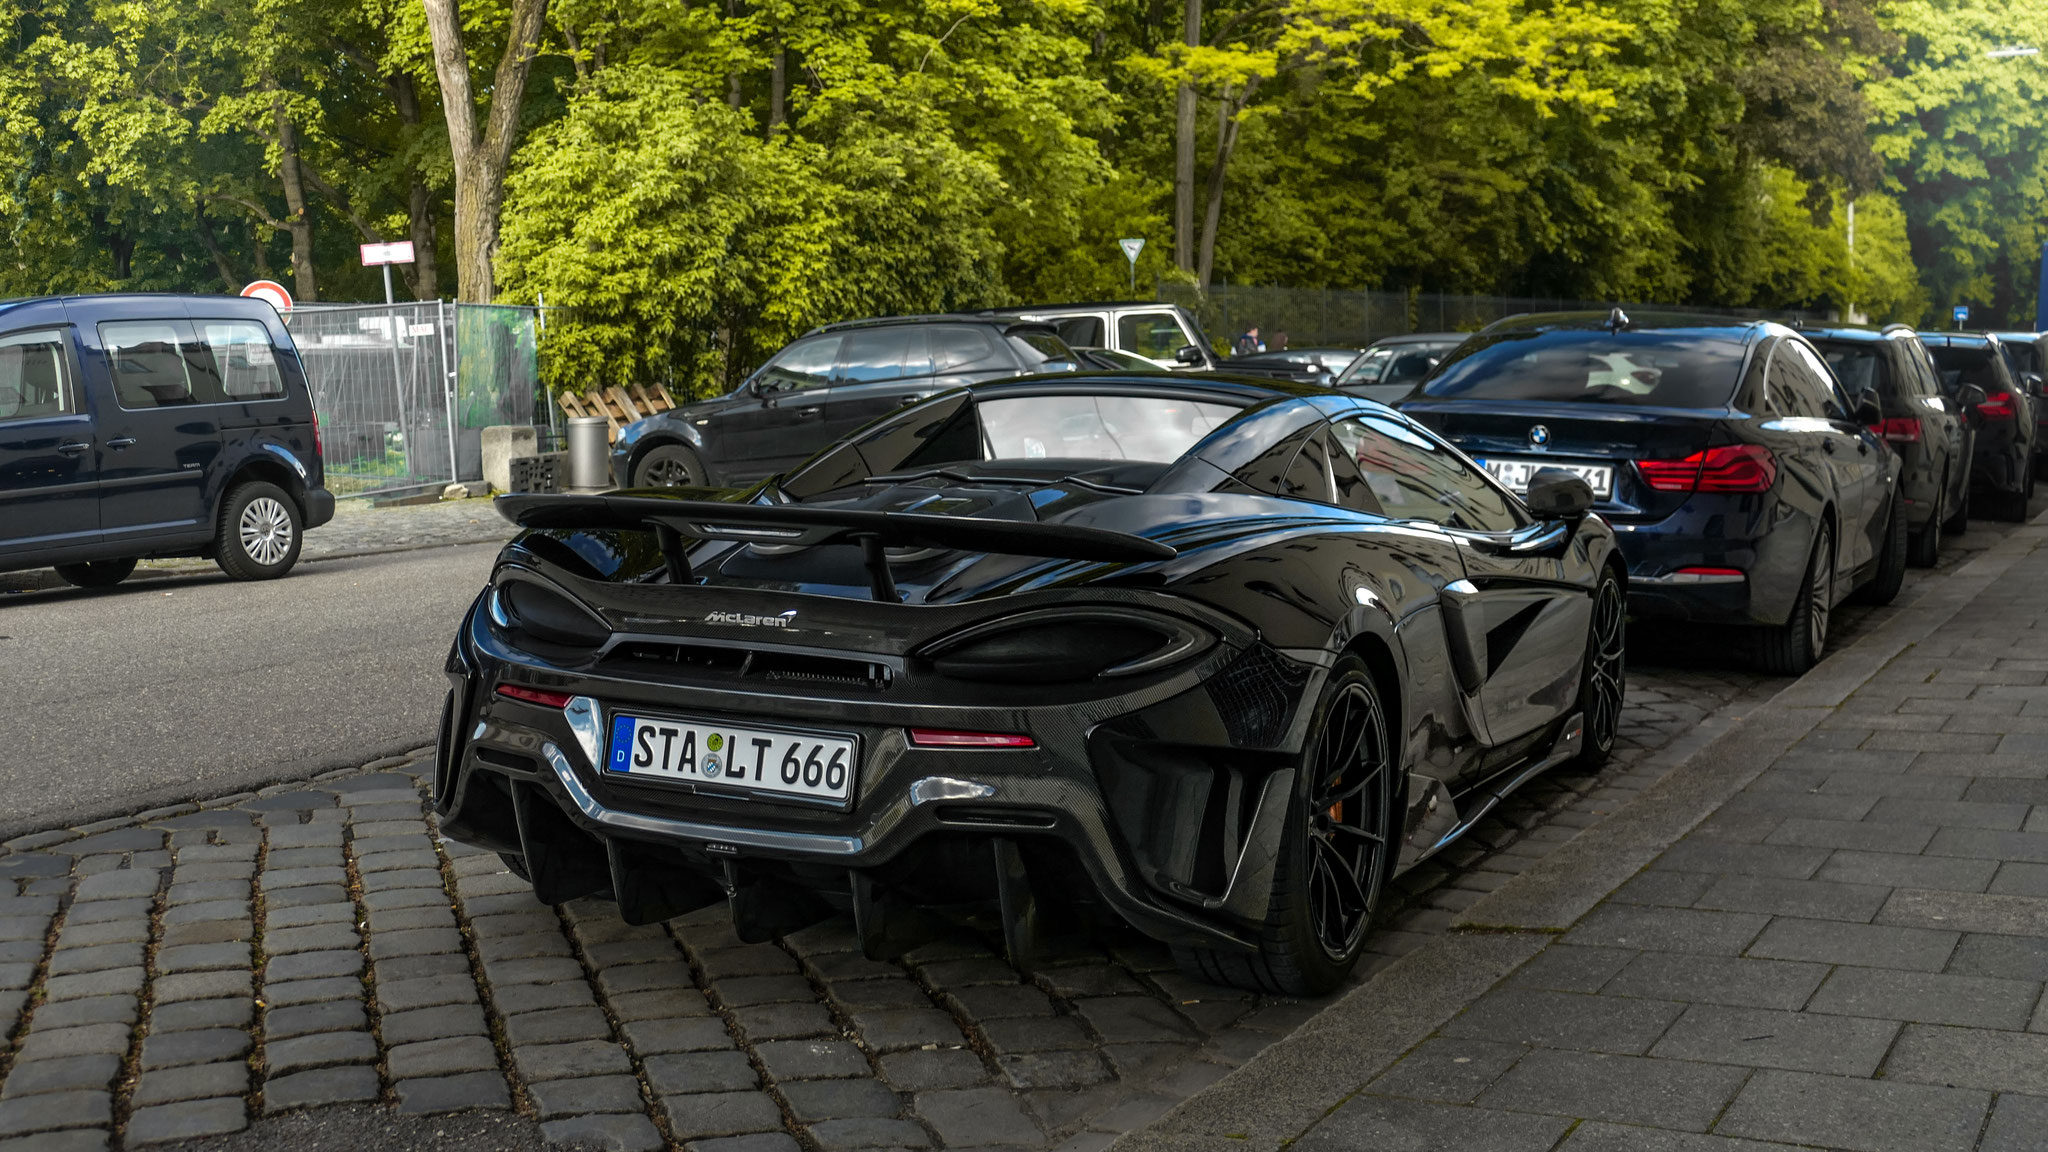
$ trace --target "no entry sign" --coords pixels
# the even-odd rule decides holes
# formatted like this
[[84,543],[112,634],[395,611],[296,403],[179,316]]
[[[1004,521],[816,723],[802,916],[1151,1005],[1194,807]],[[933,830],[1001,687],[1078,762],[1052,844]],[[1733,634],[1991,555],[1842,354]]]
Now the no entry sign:
[[243,287],[240,296],[261,299],[271,304],[281,315],[289,313],[293,307],[293,300],[288,290],[280,283],[268,279],[252,281]]

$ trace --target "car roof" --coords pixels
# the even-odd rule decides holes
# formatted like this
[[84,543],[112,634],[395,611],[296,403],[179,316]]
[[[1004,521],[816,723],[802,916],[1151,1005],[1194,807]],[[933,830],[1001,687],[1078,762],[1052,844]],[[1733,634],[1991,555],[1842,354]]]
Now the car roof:
[[1382,337],[1371,342],[1373,347],[1387,346],[1412,343],[1459,343],[1472,334],[1467,332],[1417,332]]
[[1081,391],[1151,395],[1166,392],[1194,399],[1206,398],[1249,405],[1276,399],[1314,399],[1325,398],[1358,399],[1337,389],[1271,377],[1232,374],[1227,372],[1193,372],[1163,373],[1087,371],[1054,373],[1004,378],[965,386],[976,398]]
[[1942,331],[1944,332],[1922,333],[1923,342],[1933,345],[1946,346],[1963,346],[1970,347],[1995,345],[2001,342],[1995,334],[1983,332]]
[[94,303],[112,303],[134,301],[175,302],[180,304],[201,303],[210,308],[225,305],[238,308],[248,306],[268,308],[269,304],[258,299],[221,294],[120,292],[112,293],[51,295],[0,300],[0,318],[11,312],[49,304]]
[[1018,315],[1042,312],[1105,309],[1146,308],[1164,310],[1180,308],[1177,304],[1158,300],[1142,301],[1125,301],[1078,302],[1007,306],[983,310],[980,315],[989,316]]
[[1733,335],[1739,333],[1746,338],[1764,334],[1790,334],[1794,329],[1774,321],[1687,312],[1681,309],[1629,311],[1618,308],[1605,311],[1581,311],[1525,314],[1507,317],[1486,326],[1481,332],[1488,334],[1519,331],[1550,331],[1565,330],[1604,331],[1613,326],[1617,312],[1625,322],[1619,330],[1640,332],[1663,331],[1720,331]]
[[[1003,322],[988,314],[940,313],[917,315],[867,318],[835,322],[816,326],[805,333],[806,336],[822,333],[852,330],[938,323],[958,323],[986,325]],[[1055,331],[1048,325],[1033,324],[1029,321],[1014,321],[1002,324],[1006,332],[1020,328],[1050,332]]]

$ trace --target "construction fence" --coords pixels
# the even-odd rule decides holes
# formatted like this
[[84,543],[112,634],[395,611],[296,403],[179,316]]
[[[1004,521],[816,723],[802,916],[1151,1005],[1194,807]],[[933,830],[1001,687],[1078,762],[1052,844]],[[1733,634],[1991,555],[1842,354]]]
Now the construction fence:
[[482,478],[481,430],[498,424],[551,426],[549,406],[538,388],[536,312],[532,308],[434,301],[382,305],[301,305],[290,313],[288,325],[306,371],[322,433],[327,487],[343,497]]
[[1526,313],[1609,309],[1670,310],[1753,319],[1814,322],[1831,318],[1818,312],[1716,308],[1565,299],[1451,295],[1438,293],[1214,285],[1205,293],[1191,287],[1162,284],[1159,296],[1192,310],[1211,339],[1226,343],[1255,325],[1270,348],[1284,335],[1286,345],[1299,348],[1322,346],[1361,347],[1383,337],[1418,332],[1475,331],[1508,316]]

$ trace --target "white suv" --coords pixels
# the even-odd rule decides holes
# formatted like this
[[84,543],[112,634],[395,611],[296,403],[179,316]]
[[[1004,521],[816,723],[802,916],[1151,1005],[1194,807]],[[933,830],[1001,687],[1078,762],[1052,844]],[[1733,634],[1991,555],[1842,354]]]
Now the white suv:
[[1215,370],[1219,365],[1195,318],[1179,305],[1150,301],[1114,303],[1045,305],[991,310],[992,315],[1012,316],[1053,325],[1071,348],[1107,348],[1142,357],[1163,368],[1182,370]]

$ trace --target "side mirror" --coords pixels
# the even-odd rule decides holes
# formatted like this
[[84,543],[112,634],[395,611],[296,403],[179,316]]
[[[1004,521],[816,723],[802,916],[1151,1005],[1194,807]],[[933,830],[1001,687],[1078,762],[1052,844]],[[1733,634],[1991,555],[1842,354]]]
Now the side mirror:
[[2028,372],[2022,374],[2023,383],[2029,395],[2038,396],[2043,394],[2044,379],[2040,374]]
[[1965,411],[1973,410],[1979,405],[1987,402],[1988,396],[1982,387],[1974,384],[1964,384],[1958,388],[1955,397],[1955,402]]
[[1884,418],[1882,408],[1877,399],[1867,391],[1858,395],[1855,405],[1855,421],[1866,427],[1873,427],[1881,423]]
[[1557,468],[1540,468],[1531,477],[1524,500],[1534,514],[1543,519],[1569,519],[1582,516],[1591,510],[1596,500],[1588,483],[1576,474]]
[[1191,366],[1200,366],[1203,362],[1202,351],[1198,345],[1189,344],[1180,347],[1176,352],[1174,358],[1177,364]]

